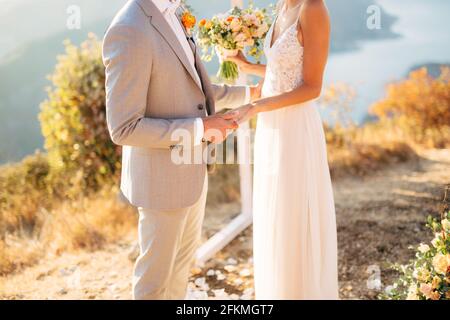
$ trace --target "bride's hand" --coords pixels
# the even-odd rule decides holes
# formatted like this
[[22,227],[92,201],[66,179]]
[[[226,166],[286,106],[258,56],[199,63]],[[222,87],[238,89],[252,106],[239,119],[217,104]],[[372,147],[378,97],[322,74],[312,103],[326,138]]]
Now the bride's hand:
[[254,117],[257,113],[256,107],[252,104],[246,104],[236,109],[230,110],[232,111],[226,112],[233,115],[233,120],[240,124],[245,122]]
[[263,79],[259,81],[259,83],[255,86],[250,86],[251,103],[261,98],[263,83],[264,85],[264,79]]
[[237,55],[235,56],[224,56],[222,57],[223,61],[230,61],[236,63],[236,64],[242,72],[247,73],[247,70],[248,68],[251,64],[247,59],[242,51],[239,51]]

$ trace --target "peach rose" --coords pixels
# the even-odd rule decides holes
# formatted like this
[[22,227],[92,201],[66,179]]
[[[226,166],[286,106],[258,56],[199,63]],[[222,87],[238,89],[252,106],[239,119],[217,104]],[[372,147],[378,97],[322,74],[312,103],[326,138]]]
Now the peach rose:
[[433,258],[432,263],[432,264],[437,273],[443,274],[445,275],[449,266],[450,262],[450,255],[447,255],[447,256],[440,253],[439,253]]
[[427,283],[422,283],[419,289],[422,294],[428,299],[435,300],[439,300],[440,298],[440,294],[436,291],[434,291],[431,285]]

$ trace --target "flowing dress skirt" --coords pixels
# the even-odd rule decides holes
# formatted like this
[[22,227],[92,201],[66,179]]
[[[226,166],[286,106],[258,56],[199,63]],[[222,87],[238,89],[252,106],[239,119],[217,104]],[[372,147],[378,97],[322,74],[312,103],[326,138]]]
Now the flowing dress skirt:
[[254,191],[253,205],[254,219],[254,255],[256,299],[338,299],[337,264],[337,239],[334,201],[328,163],[325,139],[322,122],[314,102],[310,102],[273,111],[259,114],[255,140]]

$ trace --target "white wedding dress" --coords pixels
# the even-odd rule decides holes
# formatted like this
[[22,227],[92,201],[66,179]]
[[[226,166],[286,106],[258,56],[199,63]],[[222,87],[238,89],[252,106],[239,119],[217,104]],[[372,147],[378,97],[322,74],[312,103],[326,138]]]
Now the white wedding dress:
[[[313,101],[259,114],[255,140],[254,191],[254,258],[256,299],[338,299],[337,260],[337,242],[334,201],[328,164],[324,132],[320,116]],[[297,22],[289,28],[271,45],[273,34],[273,25],[266,38],[265,51],[267,59],[267,67],[265,81],[262,92],[263,97],[277,95],[302,85],[303,49],[297,38]]]

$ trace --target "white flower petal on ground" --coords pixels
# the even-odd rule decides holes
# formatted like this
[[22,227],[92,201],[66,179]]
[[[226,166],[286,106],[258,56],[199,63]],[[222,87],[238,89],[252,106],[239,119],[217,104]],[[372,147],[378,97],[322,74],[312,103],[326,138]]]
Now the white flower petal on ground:
[[215,289],[217,290],[212,290],[213,293],[215,298],[224,299],[228,299],[229,297],[227,293],[226,294],[225,289]]
[[232,272],[236,271],[237,269],[238,268],[234,265],[228,265],[224,267],[224,271],[225,269],[226,271],[231,273]]
[[251,271],[249,269],[245,268],[246,269],[242,269],[239,274],[242,277],[247,277],[251,276]]
[[206,291],[204,291],[192,288],[188,288],[188,290],[185,298],[187,299],[185,300],[206,300],[208,299],[208,295]]
[[226,276],[222,274],[218,274],[216,277],[218,281],[222,281],[226,279]]
[[206,279],[202,277],[203,278],[197,278],[194,282],[197,287],[202,290],[207,291],[209,290],[209,286],[206,281]]

